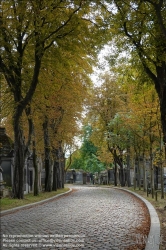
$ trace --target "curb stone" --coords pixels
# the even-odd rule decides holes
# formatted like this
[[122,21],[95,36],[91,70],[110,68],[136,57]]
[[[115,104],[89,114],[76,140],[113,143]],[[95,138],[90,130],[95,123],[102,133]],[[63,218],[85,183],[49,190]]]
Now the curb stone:
[[50,201],[58,197],[66,194],[72,191],[71,187],[69,190],[63,193],[55,195],[55,196],[49,198],[36,202],[21,206],[20,206],[6,210],[0,212],[1,215],[3,215],[7,214],[11,212],[15,212],[16,211],[24,208],[28,208],[33,206],[42,204],[48,201]]
[[147,207],[149,211],[151,222],[149,234],[147,240],[146,246],[144,250],[159,250],[160,240],[160,223],[158,215],[155,209],[151,203],[141,196],[131,191],[121,188],[116,188],[130,193],[134,195],[143,201]]

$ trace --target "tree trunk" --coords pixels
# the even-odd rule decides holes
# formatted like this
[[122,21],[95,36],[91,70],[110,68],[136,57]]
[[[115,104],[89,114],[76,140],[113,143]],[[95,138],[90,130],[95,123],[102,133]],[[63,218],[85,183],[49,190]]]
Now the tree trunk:
[[164,199],[164,174],[162,161],[160,165],[161,171],[161,199]]
[[63,151],[61,146],[61,142],[59,142],[59,147],[60,148],[56,149],[56,161],[57,177],[57,188],[64,188],[64,175],[65,165],[65,161]]
[[[29,120],[29,116],[31,112],[31,110],[29,104],[25,109],[21,104],[16,107],[15,112],[13,116],[13,121],[14,127],[13,125],[14,133],[14,158],[13,177],[13,198],[23,199],[24,197],[24,172],[25,160],[28,152],[28,148],[30,144],[31,140],[31,136],[33,131],[33,123],[31,117]],[[29,130],[28,133],[28,140],[26,144],[24,139],[23,132],[21,125],[21,122],[20,122],[24,108],[28,119]]]
[[114,173],[114,185],[117,186],[117,164],[115,160],[114,162],[115,166]]
[[57,191],[57,185],[58,187],[57,178],[57,174],[58,162],[57,158],[58,160],[58,150],[56,149],[53,150],[54,159],[53,174],[53,184],[52,189],[53,191]]
[[52,189],[53,191],[57,191],[57,163],[58,162],[54,161],[53,172],[53,184]]
[[146,174],[146,165],[144,164],[146,164],[145,160],[145,156],[143,152],[143,189],[145,193],[147,189],[147,185]]
[[58,190],[60,187],[60,172],[59,157],[59,149],[57,149],[55,150],[56,154],[55,164],[56,168],[56,176],[54,175],[55,180],[57,187]]
[[62,158],[63,156],[62,165],[62,188],[64,188],[65,178],[65,161],[64,152],[63,154]]
[[137,173],[137,186],[139,189],[140,191],[141,189],[141,176],[140,163],[140,154],[138,157]]
[[[160,170],[161,174],[161,199],[164,199],[164,170],[163,165],[162,150],[162,143],[160,139],[160,159],[161,163],[160,161],[160,166],[161,172]],[[164,144],[164,160],[166,156],[166,148]]]
[[58,171],[59,169],[58,174],[58,188],[61,189],[62,187],[62,173],[61,162],[59,158],[59,162]]
[[133,183],[134,181],[133,185],[134,183],[134,190],[136,190],[136,184],[137,176],[136,169],[137,169],[136,166],[137,168],[136,162],[137,164],[137,159],[136,161],[137,157],[135,157],[134,160],[134,178]]
[[162,62],[161,66],[156,67],[157,75],[156,88],[156,90],[158,94],[160,102],[161,121],[162,124],[163,138],[164,143],[166,143],[166,63],[164,62]]
[[150,167],[151,181],[151,188],[152,198],[154,198],[154,173],[153,160],[152,147],[150,147]]
[[36,145],[35,140],[34,138],[33,143],[33,166],[35,171],[34,186],[34,196],[35,196],[39,195],[38,180],[38,167],[36,153],[36,147],[35,143]]
[[51,192],[52,190],[52,171],[51,156],[51,152],[49,139],[48,126],[48,119],[49,118],[45,117],[45,122],[43,123],[44,137],[44,143],[45,159],[45,191],[47,192]]
[[14,121],[14,163],[13,176],[12,197],[14,198],[23,199],[24,197],[24,173],[25,155],[25,144],[21,127],[20,126],[19,121]]
[[[115,168],[117,168],[117,164],[120,166],[119,175],[120,184],[122,187],[125,186],[125,176],[124,174],[123,161],[121,153],[120,156],[118,155],[115,148],[111,148],[108,143],[108,148],[111,153],[112,153],[114,160],[115,164]],[[116,186],[117,184],[117,180],[116,180],[115,181]],[[115,174],[115,180],[116,179],[116,175]],[[114,172],[117,173],[117,170]]]
[[61,188],[62,188],[62,168],[61,155],[61,150],[60,146],[58,150],[59,162],[59,176],[58,180],[59,184],[58,187]]
[[120,166],[120,183],[123,188],[125,185],[125,176],[123,164],[123,159],[121,154],[120,157],[117,158],[119,166]]
[[124,174],[123,163],[120,167],[120,183],[123,188],[125,185],[125,175]]
[[59,190],[60,186],[60,170],[59,159],[58,157],[57,168],[57,187]]
[[61,184],[61,188],[64,188],[64,177],[65,163],[65,159],[63,151],[61,144],[61,143],[60,141],[59,154],[59,158],[60,166],[61,174],[61,178],[60,176],[61,180],[60,182]]
[[130,170],[130,148],[128,145],[127,150],[127,160],[126,158],[127,164],[127,183],[128,187],[131,187],[131,183]]
[[158,190],[158,186],[159,182],[158,184],[159,171],[158,173],[159,167],[157,166],[154,167],[155,171],[155,190]]

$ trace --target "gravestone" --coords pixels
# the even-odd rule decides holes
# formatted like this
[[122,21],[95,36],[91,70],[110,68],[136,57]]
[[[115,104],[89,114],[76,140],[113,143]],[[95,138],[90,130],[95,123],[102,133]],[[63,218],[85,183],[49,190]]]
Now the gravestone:
[[1,166],[0,167],[0,190],[1,192],[4,188],[4,185],[5,183],[3,179],[3,173],[2,175],[3,170]]
[[67,170],[66,173],[66,178],[65,176],[66,183],[73,183],[73,175],[72,170]]
[[1,166],[3,173],[3,179],[6,184],[6,186],[12,186],[12,173],[13,155],[13,144],[10,138],[7,136],[5,128],[1,127],[0,128],[0,150]]
[[81,171],[76,171],[76,183],[78,184],[82,184],[83,182],[83,172]]

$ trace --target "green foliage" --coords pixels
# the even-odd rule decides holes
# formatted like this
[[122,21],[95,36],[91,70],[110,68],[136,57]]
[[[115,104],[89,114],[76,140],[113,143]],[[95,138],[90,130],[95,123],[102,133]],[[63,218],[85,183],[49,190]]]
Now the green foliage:
[[84,169],[84,162],[82,158],[80,157],[78,158],[74,158],[71,164],[70,169]]
[[[0,23],[1,53],[0,57],[1,71],[4,77],[5,86],[8,90],[12,103],[11,110],[14,134],[14,142],[16,146],[14,152],[14,174],[13,187],[14,197],[23,198],[23,168],[25,161],[25,157],[32,139],[32,130],[30,127],[30,115],[29,108],[35,97],[38,99],[37,105],[43,115],[40,118],[42,124],[45,118],[50,118],[43,112],[42,105],[46,109],[47,113],[56,113],[56,117],[52,118],[52,126],[56,123],[60,124],[63,115],[68,116],[73,106],[63,99],[63,103],[68,103],[68,109],[58,101],[59,96],[59,91],[63,89],[60,94],[64,95],[67,100],[72,100],[70,94],[74,91],[73,99],[76,94],[81,102],[84,97],[79,95],[78,82],[84,86],[89,84],[88,77],[92,70],[92,66],[95,61],[96,55],[105,40],[104,32],[106,27],[104,9],[102,5],[98,5],[98,1],[88,1],[76,0],[72,1],[52,0],[27,1],[11,0],[1,1],[1,19]],[[62,129],[58,141],[63,141],[66,129]],[[78,110],[73,110],[71,121],[73,117],[77,117]],[[8,109],[3,115],[9,114]],[[52,104],[53,99],[58,102]],[[72,83],[72,87],[68,85],[69,82]],[[71,123],[67,128],[73,127]],[[69,95],[65,95],[67,91],[67,87]],[[48,109],[51,105],[53,110]],[[64,122],[63,126],[67,127]]]
[[83,144],[80,150],[81,152],[82,157],[84,158],[89,157],[93,154],[96,154],[97,150],[97,147],[95,146],[94,145],[90,140],[85,140],[83,143]]
[[86,170],[93,173],[98,172],[99,172],[105,169],[105,164],[99,161],[99,160],[96,155],[92,153],[89,157],[85,158],[87,159],[86,162]]
[[[166,142],[166,100],[165,96],[166,90],[166,24],[165,18],[166,14],[166,1],[152,1],[148,0],[144,1],[140,0],[131,1],[116,0],[109,2],[111,3],[107,8],[110,14],[110,19],[111,27],[110,31],[112,34],[112,40],[116,45],[119,52],[123,51],[127,51],[126,58],[130,55],[135,65],[137,65],[139,61],[144,72],[142,79],[145,79],[144,75],[146,74],[149,82],[149,78],[154,86],[159,98],[160,104],[161,119],[163,134],[163,141]],[[118,58],[118,52],[116,58]]]
[[100,161],[97,156],[97,152],[98,148],[94,145],[90,138],[91,135],[93,131],[92,132],[92,127],[88,125],[87,125],[82,129],[84,130],[83,143],[80,149],[79,150],[79,155],[75,157],[72,158],[74,158],[70,167],[72,169],[82,169],[85,171],[94,173],[95,172],[100,172],[100,171],[105,169],[105,167],[104,163],[100,162]]

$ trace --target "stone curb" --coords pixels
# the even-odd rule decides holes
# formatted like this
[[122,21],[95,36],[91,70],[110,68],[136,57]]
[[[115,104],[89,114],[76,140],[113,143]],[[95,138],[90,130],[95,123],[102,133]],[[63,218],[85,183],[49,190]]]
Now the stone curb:
[[52,197],[36,202],[21,206],[16,207],[11,209],[5,210],[0,212],[1,215],[3,215],[7,214],[11,212],[15,212],[16,211],[24,208],[28,208],[36,205],[39,205],[48,201],[50,201],[58,197],[66,194],[72,191],[71,187],[69,190],[64,193],[58,194]]
[[141,196],[129,190],[128,190],[121,188],[116,188],[130,193],[134,195],[143,201],[147,207],[149,211],[151,222],[151,224],[149,234],[147,239],[146,246],[144,250],[159,250],[160,240],[160,223],[158,215],[155,209],[151,203]]

